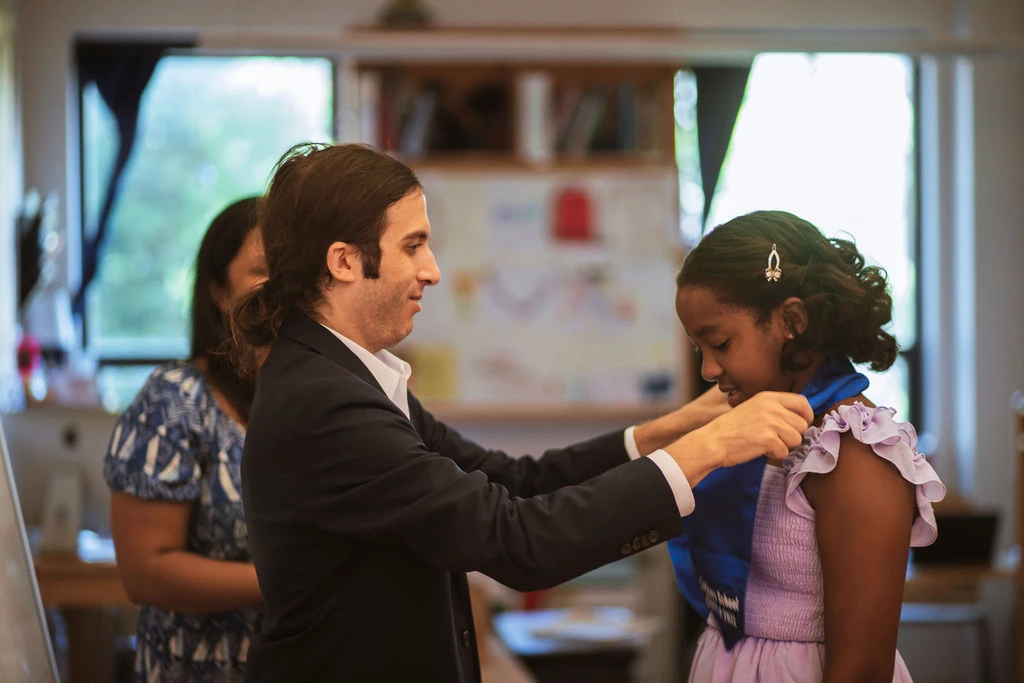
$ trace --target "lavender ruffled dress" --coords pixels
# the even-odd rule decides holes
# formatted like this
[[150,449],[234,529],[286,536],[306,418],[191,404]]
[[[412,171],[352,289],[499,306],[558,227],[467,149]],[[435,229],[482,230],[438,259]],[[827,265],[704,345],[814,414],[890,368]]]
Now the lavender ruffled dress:
[[[847,432],[895,466],[905,479],[914,484],[917,510],[911,533],[911,546],[928,546],[938,535],[932,504],[944,498],[945,488],[933,469],[916,449],[917,436],[912,424],[895,422],[893,408],[869,408],[859,402],[840,406],[825,416],[821,427],[812,427],[805,433],[802,445],[790,453],[781,467],[765,467],[753,530],[752,559],[746,594],[746,637],[730,651],[726,647],[712,617],[700,639],[689,678],[690,683],[749,683],[816,682],[822,679],[825,653],[824,640],[824,606],[821,570],[814,530],[814,512],[799,486],[806,475],[828,473],[837,465],[841,434]],[[912,680],[906,665],[897,652],[893,682],[906,683]]]

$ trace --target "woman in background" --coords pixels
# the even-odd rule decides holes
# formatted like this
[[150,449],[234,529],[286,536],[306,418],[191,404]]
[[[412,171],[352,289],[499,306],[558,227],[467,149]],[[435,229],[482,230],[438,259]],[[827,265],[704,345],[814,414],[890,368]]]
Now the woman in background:
[[228,334],[227,313],[240,295],[266,278],[266,267],[256,217],[258,199],[252,196],[229,205],[211,222],[198,252],[191,311],[191,357],[186,361],[173,361],[157,368],[115,426],[105,459],[104,474],[111,492],[111,525],[122,582],[132,602],[142,605],[138,621],[135,681],[243,682],[247,652],[262,618],[262,601],[250,555],[240,493],[240,460],[253,392],[252,383],[238,376],[221,348]]

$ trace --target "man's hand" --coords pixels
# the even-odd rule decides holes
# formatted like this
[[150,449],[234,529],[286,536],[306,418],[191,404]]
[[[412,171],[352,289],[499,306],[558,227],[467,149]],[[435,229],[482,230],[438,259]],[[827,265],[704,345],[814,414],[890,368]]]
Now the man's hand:
[[721,391],[716,384],[677,411],[684,419],[685,433],[694,431],[708,424],[731,409],[728,402],[728,394]]
[[714,469],[740,464],[765,454],[770,460],[781,461],[801,443],[803,433],[814,420],[813,413],[806,399],[802,395],[780,392],[761,392],[697,430],[684,436],[665,448],[680,466],[692,488]]
[[655,419],[639,425],[634,429],[634,438],[640,454],[646,455],[670,444],[686,434],[704,426],[730,409],[727,395],[714,386],[682,407]]

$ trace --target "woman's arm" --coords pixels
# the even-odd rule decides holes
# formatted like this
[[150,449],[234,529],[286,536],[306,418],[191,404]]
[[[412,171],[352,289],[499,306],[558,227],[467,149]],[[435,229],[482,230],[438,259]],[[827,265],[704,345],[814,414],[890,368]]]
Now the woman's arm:
[[825,665],[823,683],[868,682],[890,682],[893,676],[899,621],[914,512],[914,490],[912,484],[903,479],[895,467],[848,434],[843,434],[836,468],[827,474],[807,476],[802,485],[804,492],[815,511],[815,526],[824,584]]
[[193,504],[188,502],[145,501],[128,494],[114,492],[111,499],[111,526],[122,583],[132,602],[185,613],[205,614],[240,608],[263,603],[252,563],[214,560],[186,551],[187,527]]

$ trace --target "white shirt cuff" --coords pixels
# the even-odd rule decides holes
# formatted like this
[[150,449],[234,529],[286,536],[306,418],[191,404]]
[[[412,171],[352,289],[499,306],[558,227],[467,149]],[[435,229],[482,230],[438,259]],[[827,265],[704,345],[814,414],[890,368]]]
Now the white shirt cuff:
[[665,450],[657,450],[647,457],[656,464],[662,472],[672,491],[681,517],[685,517],[693,512],[695,508],[695,502],[691,488],[682,470],[673,458]]
[[634,434],[635,426],[629,426],[624,433],[624,438],[625,448],[631,461],[640,457],[641,455],[636,444]]

